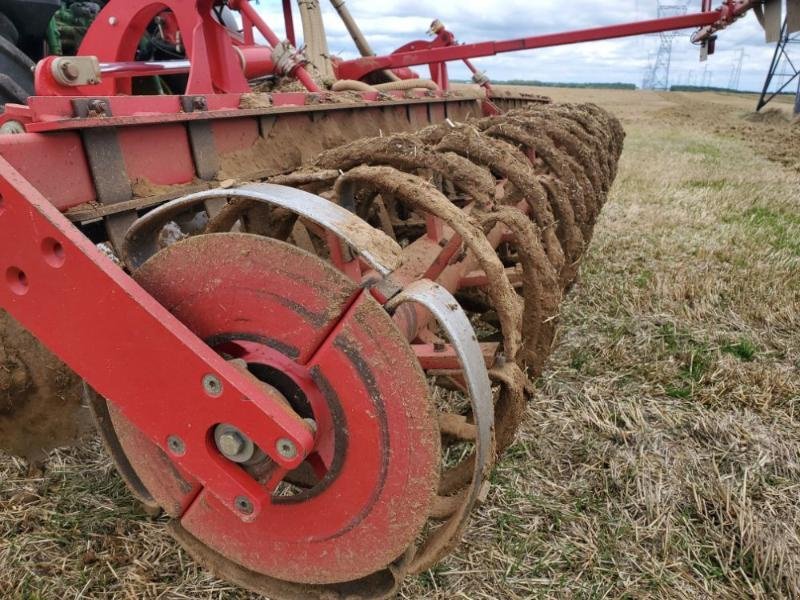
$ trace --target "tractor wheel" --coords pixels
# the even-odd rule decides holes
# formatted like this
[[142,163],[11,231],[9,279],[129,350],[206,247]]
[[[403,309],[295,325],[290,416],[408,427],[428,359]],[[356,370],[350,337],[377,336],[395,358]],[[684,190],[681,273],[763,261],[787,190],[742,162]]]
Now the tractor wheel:
[[4,14],[0,13],[0,112],[4,111],[5,103],[24,103],[34,90],[34,77],[33,72],[34,62],[16,46],[19,36],[17,30],[13,24]]
[[10,41],[16,46],[19,41],[19,33],[16,27],[10,19],[4,14],[0,12],[0,36]]

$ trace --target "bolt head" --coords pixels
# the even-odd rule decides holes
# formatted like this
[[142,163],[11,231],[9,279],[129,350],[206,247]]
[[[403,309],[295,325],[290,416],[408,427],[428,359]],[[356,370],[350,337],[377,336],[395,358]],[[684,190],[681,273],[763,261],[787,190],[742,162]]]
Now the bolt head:
[[298,454],[297,446],[292,441],[288,439],[282,438],[276,444],[276,448],[280,456],[288,460],[296,458]]
[[246,443],[242,436],[235,432],[229,432],[220,436],[217,444],[220,451],[227,457],[236,457],[243,452]]
[[65,61],[60,64],[60,69],[63,74],[68,80],[73,81],[77,80],[80,74],[78,68],[73,62],[69,61]]
[[244,464],[254,458],[257,448],[248,436],[235,427],[229,424],[220,424],[215,428],[214,437],[216,447],[225,458],[235,463]]
[[109,25],[114,26],[116,26],[118,23],[119,22],[117,17],[113,16],[110,16],[108,20]]

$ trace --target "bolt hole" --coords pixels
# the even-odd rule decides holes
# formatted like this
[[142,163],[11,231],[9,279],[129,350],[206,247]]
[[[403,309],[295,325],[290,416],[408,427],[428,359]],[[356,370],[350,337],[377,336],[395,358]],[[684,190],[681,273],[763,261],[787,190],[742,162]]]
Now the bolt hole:
[[52,267],[58,269],[64,265],[66,258],[65,250],[62,244],[53,238],[45,238],[42,242],[42,250],[44,257],[46,263]]
[[28,293],[29,289],[29,283],[28,278],[25,272],[16,267],[9,267],[6,272],[6,281],[11,291],[18,296],[22,296]]

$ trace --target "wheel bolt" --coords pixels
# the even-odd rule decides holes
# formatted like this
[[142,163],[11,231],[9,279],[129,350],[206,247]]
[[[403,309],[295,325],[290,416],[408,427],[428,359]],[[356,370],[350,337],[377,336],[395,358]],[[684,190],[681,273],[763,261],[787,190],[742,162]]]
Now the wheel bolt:
[[237,428],[229,424],[220,424],[215,429],[214,434],[214,438],[217,448],[224,457],[233,462],[243,464],[253,459],[257,449],[251,439]]
[[220,436],[217,443],[219,450],[227,457],[237,457],[243,452],[246,443],[242,436],[235,432],[229,432]]

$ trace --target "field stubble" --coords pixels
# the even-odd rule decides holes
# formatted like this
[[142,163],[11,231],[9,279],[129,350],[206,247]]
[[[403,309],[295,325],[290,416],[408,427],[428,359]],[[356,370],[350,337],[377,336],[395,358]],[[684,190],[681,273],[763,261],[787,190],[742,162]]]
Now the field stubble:
[[[409,599],[513,599],[547,597],[628,597],[681,598],[797,597],[800,593],[800,428],[797,412],[800,394],[800,167],[781,157],[800,129],[744,119],[752,99],[728,96],[547,89],[556,100],[595,101],[622,117],[628,136],[616,186],[583,265],[581,280],[563,307],[557,347],[519,437],[493,476],[495,486],[474,520],[459,551],[433,570],[408,584],[401,595]],[[131,500],[95,439],[81,450],[53,453],[43,473],[30,474],[20,461],[0,457],[0,598],[250,598],[201,571]],[[765,142],[774,127],[785,144],[776,155]]]

